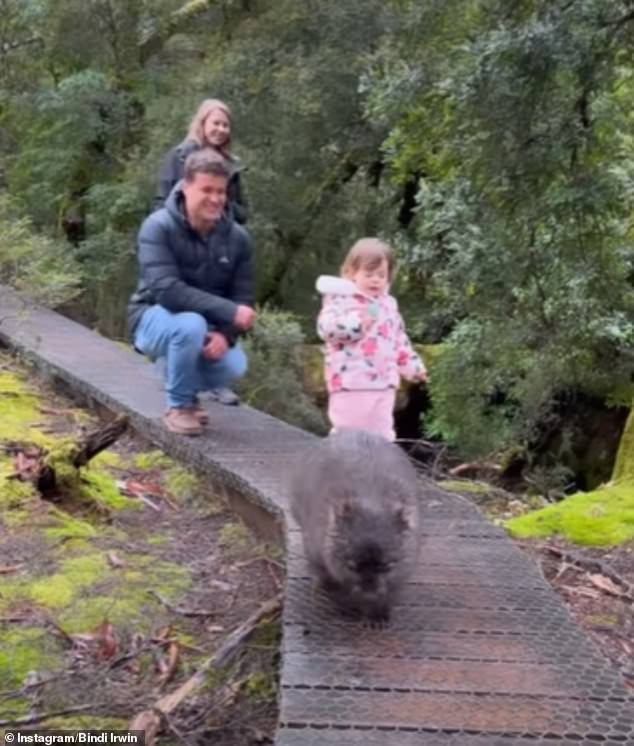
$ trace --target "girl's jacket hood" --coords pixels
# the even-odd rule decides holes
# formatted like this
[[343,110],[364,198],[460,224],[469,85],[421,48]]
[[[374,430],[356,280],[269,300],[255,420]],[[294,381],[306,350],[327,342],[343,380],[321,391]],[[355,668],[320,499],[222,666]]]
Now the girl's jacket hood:
[[372,297],[363,293],[351,280],[331,275],[320,275],[316,282],[316,289],[322,295],[339,295],[346,296],[357,295],[368,298],[372,301]]

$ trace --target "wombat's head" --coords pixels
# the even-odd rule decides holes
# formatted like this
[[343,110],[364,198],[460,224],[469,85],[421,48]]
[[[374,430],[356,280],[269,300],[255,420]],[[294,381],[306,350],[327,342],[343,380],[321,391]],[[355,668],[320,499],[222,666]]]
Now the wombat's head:
[[405,541],[406,536],[414,530],[415,522],[414,510],[402,505],[396,506],[388,511],[376,512],[368,510],[367,506],[352,502],[345,502],[331,508],[324,557],[324,561],[331,576],[341,586],[360,599],[374,600],[387,598],[399,583],[407,559],[405,555],[409,542]]

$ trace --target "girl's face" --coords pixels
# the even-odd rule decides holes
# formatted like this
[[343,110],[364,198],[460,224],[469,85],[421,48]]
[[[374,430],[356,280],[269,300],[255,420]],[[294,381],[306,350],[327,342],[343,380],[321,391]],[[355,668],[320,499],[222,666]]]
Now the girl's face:
[[226,113],[220,109],[213,109],[207,116],[203,125],[203,132],[206,142],[213,147],[222,147],[227,143],[230,137],[230,120]]
[[383,259],[379,265],[373,269],[370,269],[362,267],[352,273],[349,277],[361,292],[372,297],[378,297],[386,292],[389,284],[389,271],[387,259]]

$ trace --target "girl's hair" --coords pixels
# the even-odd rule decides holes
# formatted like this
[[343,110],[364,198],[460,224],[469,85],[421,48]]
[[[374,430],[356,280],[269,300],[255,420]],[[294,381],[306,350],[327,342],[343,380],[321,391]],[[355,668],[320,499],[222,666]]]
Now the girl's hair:
[[388,281],[392,281],[395,268],[395,260],[393,251],[390,246],[377,238],[361,238],[356,242],[349,251],[341,267],[341,275],[346,276],[356,273],[359,269],[375,270],[385,259],[388,267]]
[[[190,124],[185,141],[192,141],[203,147],[209,144],[204,139],[204,122],[213,110],[221,110],[227,117],[231,125],[231,112],[228,106],[223,101],[216,99],[206,99],[200,105]],[[231,132],[229,130],[227,142],[220,148],[216,148],[224,157],[232,158],[230,151]]]

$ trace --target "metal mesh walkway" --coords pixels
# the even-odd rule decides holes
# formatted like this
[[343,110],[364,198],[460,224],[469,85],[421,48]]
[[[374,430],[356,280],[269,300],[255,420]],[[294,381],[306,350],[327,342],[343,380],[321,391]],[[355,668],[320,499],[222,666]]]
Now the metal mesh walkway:
[[210,406],[212,426],[204,438],[188,439],[170,434],[159,424],[164,402],[156,377],[142,358],[50,311],[24,306],[13,292],[0,286],[0,339],[31,357],[51,375],[66,382],[76,392],[129,415],[134,426],[172,454],[205,471],[216,485],[241,494],[276,517],[286,535],[288,583],[283,619],[280,718],[276,746],[577,746],[581,744],[634,744],[634,696],[573,621],[532,562],[507,539],[503,531],[488,524],[470,502],[428,486],[422,508],[422,544],[419,565],[387,630],[373,630],[339,618],[325,598],[314,595],[303,555],[300,534],[287,515],[287,499],[283,485],[287,464],[312,442],[313,436],[246,407]]

